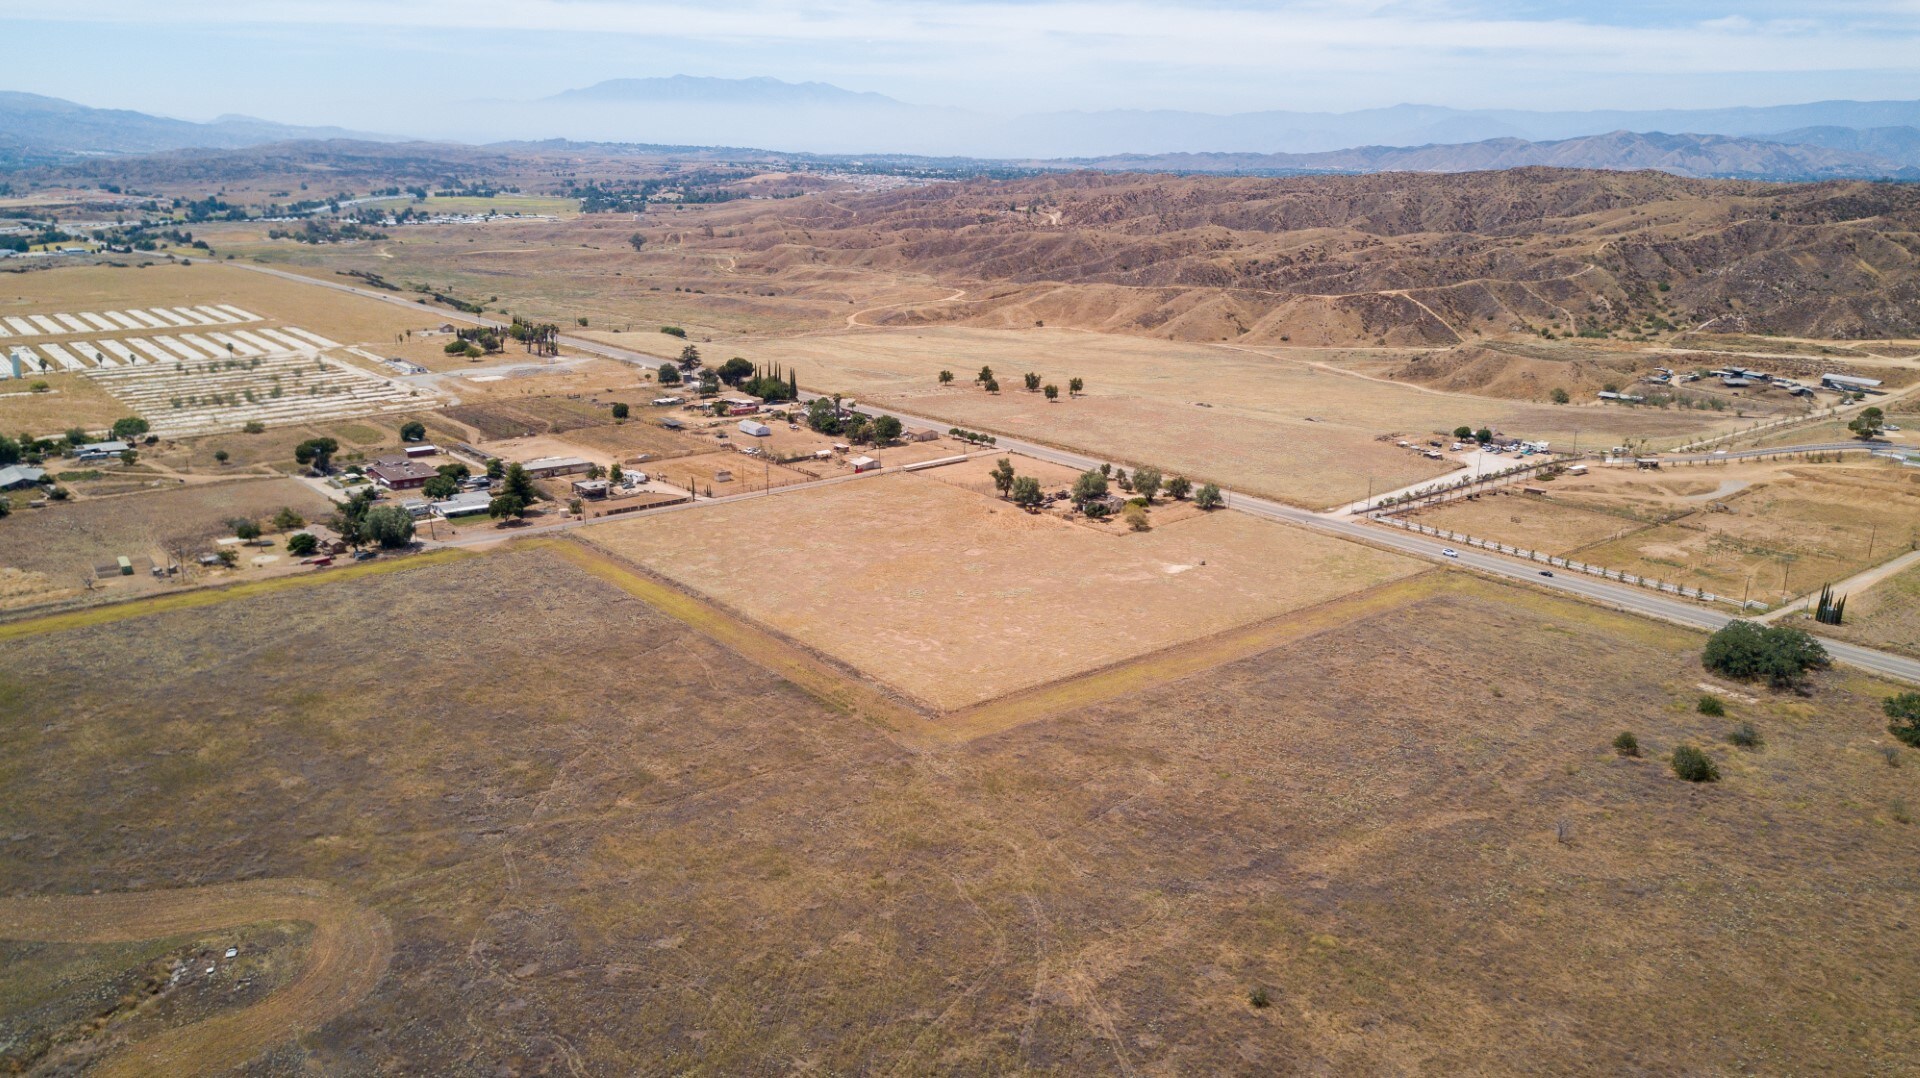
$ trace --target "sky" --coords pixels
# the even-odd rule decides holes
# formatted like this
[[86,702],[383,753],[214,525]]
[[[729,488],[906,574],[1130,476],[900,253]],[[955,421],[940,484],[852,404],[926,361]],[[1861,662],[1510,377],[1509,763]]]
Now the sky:
[[1270,109],[1342,111],[1401,103],[1544,109],[1707,107],[1836,99],[1920,99],[1920,0],[1725,0],[1577,2],[1562,0],[1111,0],[702,0],[257,0],[8,0],[0,7],[1,87],[200,121],[223,113],[423,135],[445,133],[450,115],[486,99],[527,100],[605,79],[680,74],[822,81],[914,102],[1004,114],[1071,109],[1178,109],[1225,113]]

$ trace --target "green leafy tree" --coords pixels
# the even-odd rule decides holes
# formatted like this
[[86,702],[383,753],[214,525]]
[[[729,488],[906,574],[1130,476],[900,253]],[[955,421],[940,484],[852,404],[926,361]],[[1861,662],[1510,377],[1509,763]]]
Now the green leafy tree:
[[23,455],[23,449],[20,441],[0,433],[0,468],[19,463]]
[[1057,385],[1052,384],[1048,384],[1043,387],[1043,393],[1046,399],[1053,402],[1059,398],[1059,389]]
[[624,473],[620,464],[616,462],[610,466],[608,473],[608,478],[611,483],[615,485],[620,485],[624,479]]
[[306,525],[306,519],[290,507],[282,507],[271,519],[273,530],[277,532],[288,532]]
[[1473,438],[1483,445],[1489,444],[1493,440],[1494,434],[1489,428],[1483,427],[1474,433]]
[[530,506],[539,501],[541,497],[531,478],[520,463],[516,462],[507,466],[502,477],[503,487],[502,493],[520,500],[523,506]]
[[1070,396],[1076,396],[1084,391],[1084,380],[1080,377],[1073,377],[1069,379],[1068,387]]
[[459,484],[457,480],[449,476],[437,475],[425,481],[422,489],[425,496],[435,500],[442,500],[453,497],[459,491]]
[[219,449],[214,452],[213,456],[217,463],[223,464],[227,463],[230,458],[229,452],[224,449]]
[[75,427],[67,430],[64,435],[65,441],[69,447],[76,447],[88,443],[92,440],[90,435],[83,428]]
[[615,402],[612,406],[611,411],[612,417],[617,420],[624,420],[628,418],[630,414],[630,408],[628,404],[624,402]]
[[398,506],[378,506],[369,510],[366,515],[363,530],[366,539],[386,549],[392,549],[404,546],[411,541],[414,533],[414,524],[411,515],[404,509]]
[[998,394],[1000,390],[999,384],[996,379],[989,378],[984,382],[983,387],[988,394]]
[[1556,387],[1552,390],[1550,395],[1552,402],[1558,405],[1564,405],[1570,403],[1571,398],[1569,392],[1563,388]]
[[1108,490],[1108,477],[1098,470],[1090,470],[1078,475],[1071,492],[1071,500],[1076,507],[1084,509],[1087,503],[1106,497]]
[[744,358],[736,356],[729,359],[717,369],[717,375],[721,381],[731,386],[738,386],[755,374],[754,364]]
[[427,436],[427,430],[423,423],[418,421],[409,421],[401,426],[399,433],[401,439],[405,442],[423,442]]
[[1011,488],[1012,499],[1015,504],[1030,509],[1042,504],[1043,496],[1038,478],[1031,476],[1018,476],[1014,481]]
[[987,365],[983,365],[975,379],[976,383],[983,384],[994,379],[994,375],[991,366]]
[[1164,486],[1166,492],[1170,498],[1176,501],[1184,500],[1188,496],[1192,489],[1190,481],[1186,478],[1181,476],[1175,476],[1166,480]]
[[953,371],[944,369],[939,372],[938,379],[939,384],[944,387],[950,385],[954,380]]
[[1905,692],[1883,700],[1883,710],[1889,719],[1888,729],[1890,734],[1909,746],[1920,749],[1920,692]]
[[1016,472],[1009,458],[1001,458],[990,472],[991,477],[995,486],[1003,498],[1009,494],[1016,478]]
[[903,424],[897,417],[890,415],[881,415],[873,418],[871,427],[873,436],[877,444],[887,445],[899,438],[903,430]]
[[1207,483],[1198,488],[1194,495],[1194,502],[1196,506],[1204,510],[1210,510],[1218,507],[1223,504],[1223,497],[1221,491],[1215,484]]
[[1143,466],[1135,470],[1132,479],[1134,492],[1145,498],[1149,504],[1160,490],[1163,483],[1162,472],[1151,466]]
[[134,449],[130,447],[121,451],[118,458],[123,465],[130,466],[136,463],[138,458],[138,452]]
[[486,475],[490,481],[500,481],[505,475],[505,463],[499,458],[489,458],[486,467]]
[[1629,731],[1623,731],[1613,739],[1612,746],[1618,755],[1625,757],[1636,757],[1640,755],[1640,747],[1635,735]]
[[261,534],[260,526],[256,521],[246,518],[231,520],[230,525],[235,536],[241,540],[249,542],[258,538]]
[[1848,429],[1861,439],[1876,439],[1882,434],[1884,426],[1884,413],[1879,407],[1867,407],[1857,417],[1848,423]]
[[1830,657],[1822,645],[1805,631],[1788,626],[1763,626],[1751,621],[1736,620],[1714,633],[1703,650],[1702,663],[1708,670],[1736,679],[1765,679],[1776,688],[1787,688],[1796,684],[1807,671],[1824,668],[1830,664]]
[[701,354],[695,345],[687,344],[681,351],[678,358],[678,362],[683,369],[690,371],[701,366],[702,362]]
[[836,404],[828,398],[816,398],[808,404],[807,415],[807,425],[816,432],[829,435],[836,435],[840,433],[842,425]]
[[488,510],[490,518],[503,520],[508,517],[519,518],[525,516],[527,509],[526,503],[519,498],[506,494],[502,494],[490,499]]
[[657,379],[660,385],[676,385],[680,383],[681,379],[680,373],[677,367],[670,363],[661,365],[657,372]]
[[1458,440],[1464,441],[1472,438],[1474,433],[1472,427],[1465,425],[1461,425],[1453,430],[1453,437]]
[[325,473],[330,470],[331,457],[339,448],[336,440],[330,437],[317,437],[305,441],[296,446],[294,455],[296,462],[304,466],[309,466],[316,472]]
[[1039,390],[1041,386],[1041,375],[1030,372],[1023,375],[1023,379],[1025,387],[1028,392],[1035,392]]
[[116,440],[131,441],[148,433],[150,426],[147,420],[139,417],[125,417],[114,422],[111,429],[112,437]]
[[341,540],[351,546],[358,547],[366,541],[364,530],[365,521],[374,504],[376,492],[369,489],[351,495],[331,521],[334,530],[339,533]]
[[314,554],[318,549],[318,539],[313,534],[306,532],[299,532],[289,536],[286,546],[288,553],[296,557],[304,557]]

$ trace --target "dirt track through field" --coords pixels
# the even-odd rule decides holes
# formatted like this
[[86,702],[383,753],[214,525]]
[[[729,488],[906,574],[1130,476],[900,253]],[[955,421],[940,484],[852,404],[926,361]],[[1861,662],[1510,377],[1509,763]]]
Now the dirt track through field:
[[287,877],[179,890],[67,896],[42,896],[0,900],[0,938],[69,943],[114,943],[210,932],[269,921],[301,921],[314,927],[306,966],[293,981],[256,1004],[164,1032],[138,1042],[106,1059],[93,1073],[104,1076],[215,1073],[244,1063],[268,1048],[298,1036],[349,1010],[370,992],[384,975],[392,954],[392,932],[385,918],[323,882]]

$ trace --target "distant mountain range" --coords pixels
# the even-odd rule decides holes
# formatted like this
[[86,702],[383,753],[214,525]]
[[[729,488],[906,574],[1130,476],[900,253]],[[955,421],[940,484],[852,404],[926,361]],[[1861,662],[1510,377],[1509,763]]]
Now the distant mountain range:
[[[689,146],[759,146],[786,153],[825,155],[923,155],[1050,168],[1248,173],[1421,171],[1450,172],[1542,165],[1602,169],[1656,169],[1686,176],[1800,180],[1850,177],[1920,179],[1920,101],[1851,102],[1711,110],[1541,112],[1406,105],[1344,113],[1261,112],[1226,115],[1165,111],[1056,112],[1001,119],[959,109],[927,107],[817,82],[675,76],[610,80],[532,101],[472,103],[436,126],[430,115],[417,120],[473,144],[545,139]],[[55,163],[79,156],[139,154],[195,148],[227,150],[298,140],[398,140],[335,128],[298,127],[235,115],[200,124],[124,110],[97,109],[34,94],[0,92],[0,167]],[[462,122],[483,122],[485,127],[461,131]]]
[[[1309,172],[1465,172],[1540,166],[1577,169],[1656,170],[1683,176],[1764,179],[1890,178],[1920,180],[1920,129],[1904,128],[1845,131],[1855,139],[1826,135],[1837,147],[1715,135],[1617,132],[1541,143],[1514,138],[1409,147],[1372,146],[1318,153],[1284,154],[1135,154],[1076,159],[1070,163],[1103,170],[1255,174]],[[1903,154],[1903,159],[1847,148],[1850,143]],[[1836,128],[1809,129],[1829,134]]]

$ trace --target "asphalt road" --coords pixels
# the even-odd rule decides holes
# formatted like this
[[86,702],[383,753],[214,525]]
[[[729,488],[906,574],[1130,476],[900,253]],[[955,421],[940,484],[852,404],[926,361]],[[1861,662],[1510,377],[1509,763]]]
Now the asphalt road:
[[[1538,565],[1470,548],[1457,549],[1457,559],[1441,555],[1445,542],[1412,533],[1372,526],[1335,515],[1325,515],[1222,488],[1228,508],[1317,530],[1445,564],[1451,562],[1494,576],[1570,594],[1590,602],[1707,631],[1717,630],[1735,618],[1712,608],[1639,588],[1564,571],[1544,578]],[[333,289],[420,311],[444,319],[500,328],[505,322],[462,314],[391,294],[235,261],[231,265],[305,284]],[[1920,661],[1822,637],[1821,642],[1835,660],[1889,678],[1920,685]],[[1807,452],[1892,448],[1890,444],[1853,441],[1667,458],[1663,461],[1721,461]],[[1083,471],[1110,462],[1100,458],[1011,438],[998,438],[997,447]],[[563,334],[559,343],[576,350],[623,361],[657,365],[660,358]],[[891,414],[909,428],[947,429],[938,421],[864,404],[857,409],[870,415]],[[803,403],[819,395],[802,392]]]

